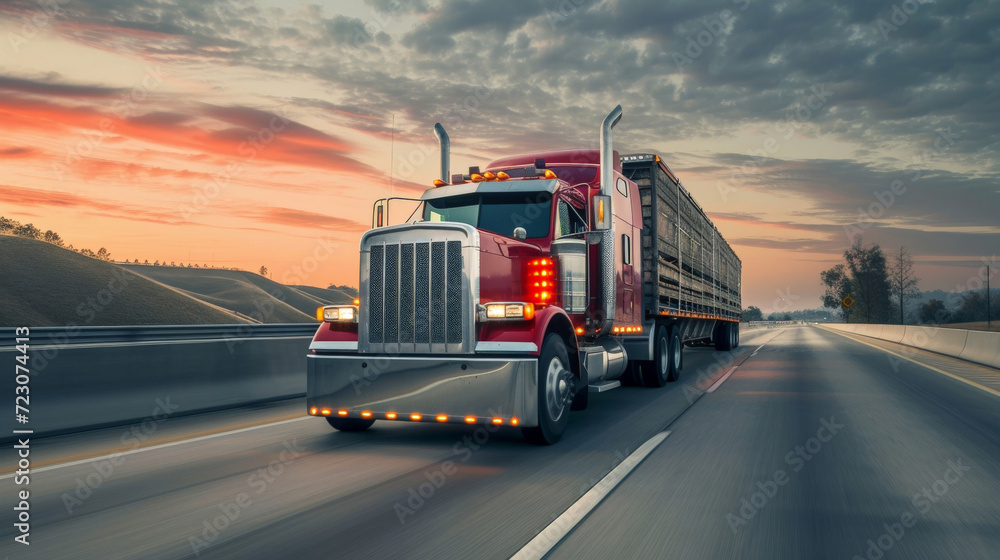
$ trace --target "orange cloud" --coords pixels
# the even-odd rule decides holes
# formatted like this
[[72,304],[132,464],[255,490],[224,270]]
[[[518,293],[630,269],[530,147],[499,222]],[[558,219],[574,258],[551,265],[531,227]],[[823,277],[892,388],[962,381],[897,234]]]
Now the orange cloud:
[[136,109],[120,99],[102,107],[63,104],[37,98],[33,95],[14,95],[0,93],[0,114],[7,130],[69,138],[67,155],[61,163],[68,168],[90,153],[91,145],[130,139],[158,145],[172,149],[221,156],[236,164],[255,160],[348,173],[383,177],[384,172],[361,162],[346,154],[355,147],[350,143],[277,114],[239,106],[222,107],[200,104],[163,111],[149,111],[141,115],[130,115]]
[[69,209],[77,209],[96,212],[101,215],[137,221],[176,225],[186,223],[174,215],[146,208],[109,202],[64,192],[30,188],[8,185],[0,185],[0,198],[7,204],[25,207],[51,207]]
[[328,215],[281,207],[266,207],[258,210],[238,213],[242,217],[250,218],[256,221],[262,221],[274,224],[328,231],[349,232],[363,232],[369,229],[369,225],[351,220]]

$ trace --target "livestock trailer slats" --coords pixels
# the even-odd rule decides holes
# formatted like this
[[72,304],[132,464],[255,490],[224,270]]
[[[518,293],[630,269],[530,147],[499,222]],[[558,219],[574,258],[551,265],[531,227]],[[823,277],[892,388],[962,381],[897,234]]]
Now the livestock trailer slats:
[[737,320],[741,311],[740,288],[741,262],[700,207],[657,156],[648,153],[622,156],[622,172],[639,186],[643,220],[642,259],[642,279],[645,308],[655,313],[688,312],[703,313]]

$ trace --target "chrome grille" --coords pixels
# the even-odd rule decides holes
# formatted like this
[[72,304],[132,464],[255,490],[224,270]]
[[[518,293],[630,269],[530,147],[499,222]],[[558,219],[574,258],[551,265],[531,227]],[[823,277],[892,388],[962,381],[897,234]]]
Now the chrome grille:
[[461,224],[411,224],[375,230],[365,235],[362,241],[362,295],[359,337],[359,351],[377,353],[472,353],[474,346],[474,303],[478,298],[478,231]]

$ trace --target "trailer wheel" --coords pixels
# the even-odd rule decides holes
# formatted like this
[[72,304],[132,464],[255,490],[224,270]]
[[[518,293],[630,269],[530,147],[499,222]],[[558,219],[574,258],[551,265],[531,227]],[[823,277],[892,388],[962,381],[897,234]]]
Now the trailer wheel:
[[653,367],[643,368],[643,378],[645,386],[654,387],[663,387],[667,382],[672,381],[671,376],[672,346],[672,337],[670,331],[664,326],[659,326],[656,331],[656,335],[654,341],[654,359],[649,365]]
[[576,381],[575,375],[568,368],[570,361],[565,343],[561,337],[554,333],[546,336],[539,358],[538,373],[538,426],[521,428],[525,438],[532,443],[540,445],[550,445],[559,441],[567,427],[572,397],[572,390]]
[[733,340],[733,344],[732,346],[734,349],[739,347],[740,343],[739,342],[740,338],[739,337],[739,323],[732,323]]
[[326,417],[327,422],[334,428],[339,431],[352,432],[358,432],[365,431],[374,424],[375,420],[371,419],[344,418],[334,417]]
[[727,322],[720,322],[717,323],[715,332],[713,338],[714,338],[716,350],[721,351],[728,351],[733,349],[733,337],[731,323]]

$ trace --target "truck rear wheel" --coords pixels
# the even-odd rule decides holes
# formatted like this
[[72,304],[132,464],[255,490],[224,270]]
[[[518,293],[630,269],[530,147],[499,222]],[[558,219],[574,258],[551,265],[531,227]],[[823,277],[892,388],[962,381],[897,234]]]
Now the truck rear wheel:
[[683,343],[678,330],[674,330],[671,337],[670,356],[670,373],[668,379],[669,382],[674,382],[678,380],[683,367]]
[[681,345],[679,333],[674,330],[670,330],[665,326],[659,326],[654,341],[654,360],[643,364],[643,376],[644,384],[651,387],[663,387],[669,382],[677,381],[681,364]]
[[539,358],[538,371],[538,426],[521,428],[525,438],[532,443],[540,445],[552,445],[560,440],[568,424],[572,392],[576,379],[574,375],[568,368],[570,364],[568,353],[565,343],[561,337],[553,333],[545,338]]
[[339,431],[352,432],[358,432],[365,431],[374,424],[375,420],[371,419],[344,418],[334,417],[326,417],[326,419],[331,426]]

